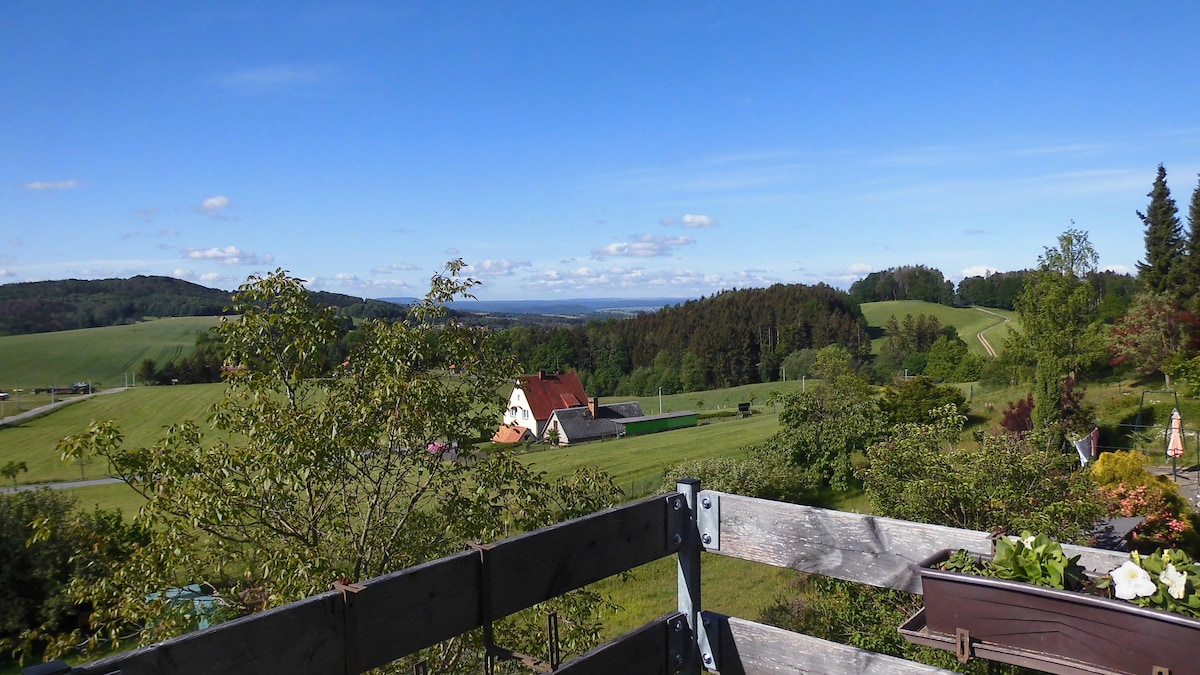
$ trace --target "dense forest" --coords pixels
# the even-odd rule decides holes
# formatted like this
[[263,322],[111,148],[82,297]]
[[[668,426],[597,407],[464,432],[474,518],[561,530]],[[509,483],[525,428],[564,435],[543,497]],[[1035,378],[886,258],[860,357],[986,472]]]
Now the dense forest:
[[[0,285],[0,335],[14,335],[129,324],[152,317],[212,316],[226,314],[231,293],[169,277],[155,276],[136,276],[126,279],[40,281]],[[408,308],[387,302],[318,291],[314,296],[318,303],[337,307],[343,315],[356,318],[403,318]]]

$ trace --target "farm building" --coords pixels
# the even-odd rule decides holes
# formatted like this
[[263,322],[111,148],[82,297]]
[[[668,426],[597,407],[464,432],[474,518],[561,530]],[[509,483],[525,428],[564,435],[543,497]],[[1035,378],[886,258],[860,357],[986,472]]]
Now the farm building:
[[525,427],[514,424],[502,424],[492,438],[492,442],[501,443],[516,443],[530,440],[534,438],[532,431]]
[[693,411],[681,411],[679,412],[667,413],[637,417],[630,417],[615,421],[623,428],[623,436],[634,436],[697,426],[698,414]]
[[576,373],[548,373],[540,371],[535,375],[525,375],[518,378],[509,398],[508,406],[503,418],[503,426],[520,426],[530,430],[534,436],[541,438],[546,428],[547,423],[555,410],[587,406],[588,397]]
[[599,405],[597,398],[590,398],[587,406],[576,407],[554,410],[547,424],[543,439],[553,431],[557,436],[557,444],[562,445],[619,437],[624,434],[624,429],[618,422],[622,420],[643,417],[643,412],[638,402],[626,402],[603,405]]

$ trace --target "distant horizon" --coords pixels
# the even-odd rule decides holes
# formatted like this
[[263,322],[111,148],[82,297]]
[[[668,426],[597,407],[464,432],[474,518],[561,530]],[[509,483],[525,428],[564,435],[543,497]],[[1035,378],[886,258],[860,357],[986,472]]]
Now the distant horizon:
[[1152,12],[1139,5],[1068,0],[1043,5],[967,3],[533,3],[297,3],[212,0],[201,5],[23,2],[6,5],[0,73],[7,105],[0,115],[0,282],[162,275],[227,289],[281,266],[319,290],[369,298],[424,295],[429,279],[449,260],[462,259],[483,301],[588,297],[701,297],[727,289],[822,283],[843,290],[869,272],[918,263],[938,269],[949,279],[1027,268],[1069,227],[1087,231],[1105,269],[1131,273],[1144,255],[1142,212],[1160,163],[1183,217],[1200,173],[1200,91],[1191,86],[1200,57],[1200,4],[1176,2]]

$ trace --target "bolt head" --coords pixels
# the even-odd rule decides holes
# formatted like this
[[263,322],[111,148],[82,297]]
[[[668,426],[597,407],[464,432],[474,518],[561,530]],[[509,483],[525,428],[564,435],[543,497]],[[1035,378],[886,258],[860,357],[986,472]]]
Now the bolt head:
[[713,658],[711,654],[705,653],[703,656],[703,660],[705,664],[710,665],[713,663]]
[[710,509],[712,505],[711,499],[706,497],[702,499],[702,504],[703,508],[708,509]]
[[674,658],[674,662],[678,665],[683,663],[683,659],[684,660],[682,655],[676,654]]
[[679,534],[677,534],[673,536],[673,541],[675,545],[681,544],[682,540],[682,536]]
[[678,498],[672,499],[672,506],[674,510],[679,511],[682,506],[682,501]]
[[702,540],[705,545],[710,544],[712,541],[712,537],[708,534],[706,533],[702,535]]

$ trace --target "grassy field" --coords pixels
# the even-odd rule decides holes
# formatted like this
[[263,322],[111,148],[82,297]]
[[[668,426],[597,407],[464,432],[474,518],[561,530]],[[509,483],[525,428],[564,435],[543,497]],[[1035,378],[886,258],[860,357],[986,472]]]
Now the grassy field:
[[[117,393],[101,395],[62,408],[52,413],[18,425],[0,427],[0,464],[10,461],[25,462],[29,471],[20,475],[17,480],[23,484],[81,479],[79,464],[64,464],[54,446],[60,438],[83,430],[94,420],[118,419],[128,445],[149,445],[160,437],[165,426],[182,420],[193,420],[203,424],[207,409],[222,396],[224,384],[206,384],[169,387],[141,387]],[[100,478],[107,476],[107,465],[101,460],[95,460],[83,465],[83,478]]]
[[[988,308],[986,312],[975,308],[959,308],[919,301],[887,301],[861,304],[863,314],[870,326],[882,328],[890,317],[895,316],[898,321],[902,321],[905,315],[933,315],[944,326],[954,326],[972,353],[987,356],[986,350],[976,336],[982,331],[996,351],[1001,354],[1008,326],[1020,329],[1015,312]],[[873,343],[873,350],[877,350],[878,344],[882,339],[878,338]],[[1011,320],[1006,327],[1003,317]]]
[[[736,408],[738,403],[753,402],[755,410],[770,409],[766,404],[773,392],[799,392],[804,386],[812,386],[814,380],[810,379],[806,382],[792,380],[784,382],[758,383],[723,389],[662,396],[662,412],[670,412],[688,410],[699,412],[730,408]],[[610,403],[618,401],[635,400],[639,402],[646,414],[657,414],[659,410],[659,398],[655,396],[645,397],[606,397],[600,403]]]
[[75,382],[91,382],[110,387],[124,385],[126,372],[131,379],[143,359],[154,359],[159,365],[192,352],[197,334],[217,324],[218,317],[186,317],[161,319],[130,325],[26,335],[0,337],[0,389],[10,390],[52,386],[68,386]]

